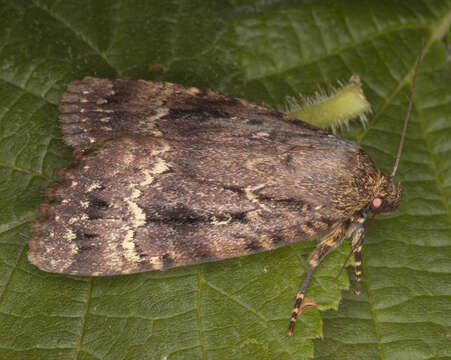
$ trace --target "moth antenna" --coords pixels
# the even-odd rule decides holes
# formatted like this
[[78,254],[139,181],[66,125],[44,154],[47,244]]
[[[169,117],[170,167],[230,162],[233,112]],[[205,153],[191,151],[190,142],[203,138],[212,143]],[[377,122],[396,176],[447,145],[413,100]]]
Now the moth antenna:
[[344,262],[338,274],[335,278],[334,281],[337,281],[345,268],[346,268],[348,262],[353,253],[353,250],[351,250]]
[[412,90],[409,102],[407,113],[405,118],[404,125],[402,132],[400,143],[397,154],[391,177],[393,179],[396,173],[399,164],[402,151],[405,139],[406,132],[407,130],[407,126],[410,115],[413,105],[414,96],[416,83],[416,79],[418,71],[418,69],[424,55],[424,38],[423,38],[419,57],[417,59],[415,66],[412,84]]

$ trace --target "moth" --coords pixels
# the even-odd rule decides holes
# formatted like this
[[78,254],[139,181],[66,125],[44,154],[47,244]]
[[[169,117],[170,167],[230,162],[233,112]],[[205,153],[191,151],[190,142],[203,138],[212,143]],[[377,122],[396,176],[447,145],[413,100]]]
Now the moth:
[[401,186],[393,183],[394,172],[388,176],[379,170],[366,152],[357,144],[273,110],[206,90],[169,83],[138,80],[112,80],[89,77],[71,83],[62,97],[59,119],[65,142],[74,149],[72,164],[57,171],[57,180],[48,188],[46,200],[41,204],[39,215],[32,227],[33,235],[29,242],[28,260],[44,271],[85,276],[117,275],[164,269],[232,258],[269,250],[314,237],[320,240],[310,256],[308,273],[297,295],[288,334],[292,335],[297,315],[312,302],[302,302],[314,271],[328,253],[338,247],[345,237],[351,237],[357,280],[360,280],[364,225],[369,213],[393,212],[401,201]]

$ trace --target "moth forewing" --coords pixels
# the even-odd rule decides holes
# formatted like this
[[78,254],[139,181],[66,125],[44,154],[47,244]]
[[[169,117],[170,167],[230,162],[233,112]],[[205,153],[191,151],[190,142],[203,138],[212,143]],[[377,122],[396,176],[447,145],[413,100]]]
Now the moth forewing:
[[[79,275],[112,275],[168,268],[236,257],[272,249],[321,234],[348,218],[370,200],[372,186],[380,175],[369,157],[353,142],[339,138],[312,126],[289,118],[283,114],[236,99],[228,98],[208,90],[201,90],[174,84],[141,81],[86,78],[70,85],[61,105],[61,122],[65,141],[76,149],[72,165],[58,171],[58,181],[51,185],[37,221],[33,225],[34,235],[30,242],[29,260],[44,270]],[[353,183],[348,169],[354,169],[365,181]]]

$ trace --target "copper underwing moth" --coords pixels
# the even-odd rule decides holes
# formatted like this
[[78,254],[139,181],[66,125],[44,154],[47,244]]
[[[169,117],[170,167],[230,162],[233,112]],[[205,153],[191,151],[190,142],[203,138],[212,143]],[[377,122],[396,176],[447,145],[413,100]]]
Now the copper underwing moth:
[[346,237],[352,238],[357,285],[361,276],[361,255],[366,220],[369,214],[394,211],[401,201],[401,187],[393,182],[401,151],[400,147],[392,175],[383,174],[359,145],[281,113],[238,99],[223,96],[211,91],[169,83],[138,80],[111,80],[88,77],[83,80],[72,82],[62,97],[60,121],[65,142],[75,150],[71,165],[57,171],[57,180],[48,188],[46,200],[41,204],[39,215],[32,227],[33,235],[29,242],[29,261],[45,271],[67,274],[90,276],[118,275],[165,269],[243,256],[272,249],[314,237],[320,240],[310,256],[308,273],[298,293],[290,321],[288,335],[292,336],[297,316],[315,301],[303,300],[314,271],[328,253],[337,248]]

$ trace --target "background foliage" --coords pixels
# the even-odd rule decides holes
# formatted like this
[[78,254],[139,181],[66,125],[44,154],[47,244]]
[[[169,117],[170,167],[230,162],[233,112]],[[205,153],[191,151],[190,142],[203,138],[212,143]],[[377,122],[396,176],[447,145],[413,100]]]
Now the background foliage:
[[[0,333],[0,359],[309,359],[450,359],[451,239],[450,215],[451,191],[451,83],[448,27],[451,21],[451,0],[369,1],[242,1],[34,0],[1,1],[0,6]],[[391,171],[411,88],[411,73],[423,37],[426,43],[426,55],[419,76],[413,117],[408,130],[406,147],[397,177],[403,183],[404,199],[397,213],[377,219],[368,234],[364,254],[364,294],[358,298],[346,291],[339,309],[325,312],[323,323],[318,309],[309,310],[299,321],[294,339],[284,336],[294,296],[305,273],[306,256],[315,243],[306,242],[272,252],[212,264],[137,275],[96,279],[46,274],[27,263],[27,244],[32,222],[55,169],[70,162],[71,150],[63,144],[57,120],[59,99],[68,82],[88,76],[164,80],[214,89],[220,92],[276,108],[283,108],[286,95],[309,94],[358,74],[374,110],[366,129],[356,123],[342,135],[360,142],[382,170]],[[308,296],[318,301],[321,310],[339,307],[340,289],[347,288],[347,275],[333,281],[349,248],[345,247],[330,255],[316,275]],[[165,72],[155,71],[157,63]]]

